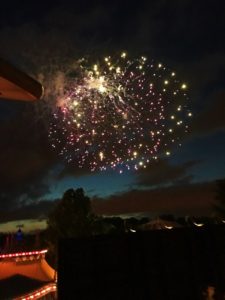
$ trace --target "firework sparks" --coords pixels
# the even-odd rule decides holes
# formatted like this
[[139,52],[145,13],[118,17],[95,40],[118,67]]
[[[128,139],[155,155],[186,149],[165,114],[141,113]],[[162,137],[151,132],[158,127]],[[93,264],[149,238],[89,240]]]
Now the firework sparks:
[[68,80],[63,96],[58,100],[58,107],[54,112],[49,134],[53,147],[59,149],[59,153],[69,162],[75,162],[81,167],[87,166],[92,170],[118,169],[121,174],[124,169],[135,169],[144,168],[153,159],[157,159],[159,155],[170,155],[173,146],[188,129],[186,120],[193,115],[187,107],[187,84],[179,81],[176,77],[175,72],[169,72],[161,63],[157,64],[143,56],[137,59],[131,60],[124,51],[119,57],[113,59],[109,56],[104,58],[97,64],[90,67],[87,61],[83,59],[80,64],[77,76]]

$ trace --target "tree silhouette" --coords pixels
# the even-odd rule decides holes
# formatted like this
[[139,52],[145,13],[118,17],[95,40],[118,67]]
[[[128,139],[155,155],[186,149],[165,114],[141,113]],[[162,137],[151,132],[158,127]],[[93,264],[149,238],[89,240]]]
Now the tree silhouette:
[[220,217],[225,218],[225,179],[221,179],[216,181],[217,186],[216,190],[216,194],[215,198],[217,202],[217,203],[214,207],[216,214]]
[[91,205],[89,197],[85,196],[83,189],[81,188],[74,190],[75,189],[70,189],[65,192],[61,200],[57,204],[53,210],[49,215],[47,220],[47,224],[46,237],[49,248],[50,253],[54,256],[54,261],[56,261],[57,253],[57,246],[59,239],[65,238],[69,238],[90,236],[92,233],[92,229],[94,217],[91,211]]

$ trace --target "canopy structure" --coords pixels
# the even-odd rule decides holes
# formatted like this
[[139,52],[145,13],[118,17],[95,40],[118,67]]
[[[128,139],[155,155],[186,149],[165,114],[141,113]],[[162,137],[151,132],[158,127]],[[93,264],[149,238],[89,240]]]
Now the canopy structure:
[[0,255],[0,280],[19,274],[24,276],[38,280],[47,282],[54,281],[56,275],[55,270],[51,268],[48,264],[45,259],[45,254],[48,250],[42,250],[40,251],[24,252],[8,254],[4,254]]
[[0,59],[0,98],[16,100],[29,101],[33,101],[37,100],[41,98],[43,94],[43,86],[38,82],[29,76],[25,73],[17,69],[13,66],[4,60]]
[[48,265],[47,261],[45,259],[45,255],[48,250],[37,250],[39,251],[22,252],[2,254],[0,256],[0,299],[2,292],[7,299],[24,299],[45,299],[44,297],[48,294],[53,294],[51,299],[55,299],[56,291],[56,271]]

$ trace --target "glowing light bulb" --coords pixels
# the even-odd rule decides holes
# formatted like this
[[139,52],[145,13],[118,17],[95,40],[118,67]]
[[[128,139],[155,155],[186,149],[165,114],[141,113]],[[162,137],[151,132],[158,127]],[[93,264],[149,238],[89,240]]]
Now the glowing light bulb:
[[101,162],[103,160],[104,156],[103,152],[101,152],[103,151],[99,152],[99,157]]

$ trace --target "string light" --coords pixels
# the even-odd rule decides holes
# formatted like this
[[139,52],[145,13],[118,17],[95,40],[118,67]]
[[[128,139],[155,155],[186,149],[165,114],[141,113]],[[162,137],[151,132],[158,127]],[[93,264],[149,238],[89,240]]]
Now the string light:
[[57,291],[57,287],[55,283],[51,283],[51,284],[46,285],[43,287],[33,292],[21,297],[16,298],[16,300],[27,300],[36,299],[40,299],[40,297],[42,297],[50,293],[55,292]]
[[10,258],[24,256],[38,255],[47,253],[48,250],[46,249],[44,250],[36,251],[24,252],[20,252],[8,254],[2,254],[0,255],[0,259],[3,258]]

